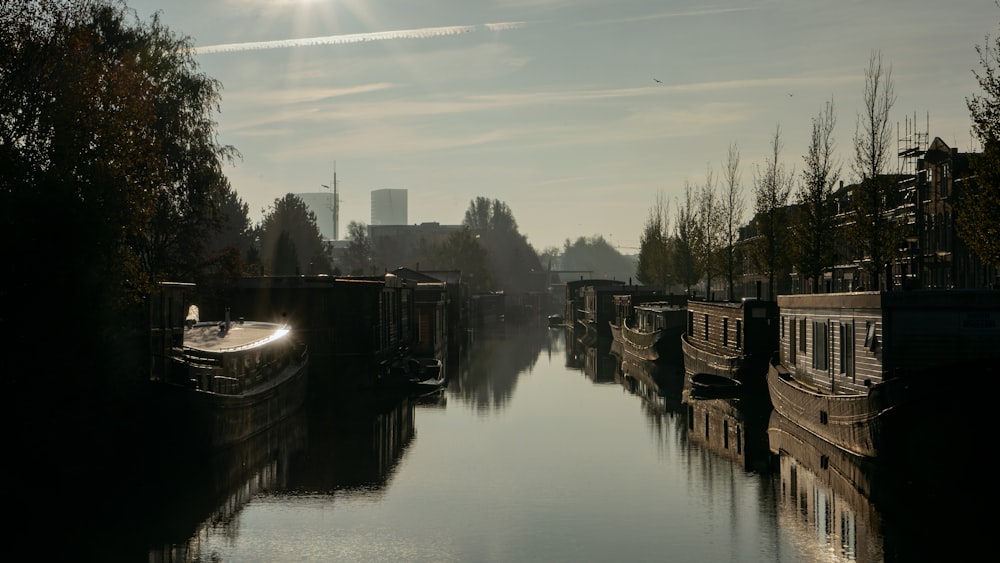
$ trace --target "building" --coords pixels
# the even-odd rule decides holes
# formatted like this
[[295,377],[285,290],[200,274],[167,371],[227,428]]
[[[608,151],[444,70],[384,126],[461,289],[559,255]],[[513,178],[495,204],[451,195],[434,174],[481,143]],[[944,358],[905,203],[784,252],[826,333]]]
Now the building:
[[371,192],[371,220],[370,225],[408,225],[407,189],[376,189]]

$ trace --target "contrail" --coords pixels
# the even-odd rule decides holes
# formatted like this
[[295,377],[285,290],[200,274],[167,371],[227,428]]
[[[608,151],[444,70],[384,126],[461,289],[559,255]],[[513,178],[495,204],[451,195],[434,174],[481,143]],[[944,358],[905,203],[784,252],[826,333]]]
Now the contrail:
[[497,31],[516,29],[524,26],[526,22],[501,22],[476,25],[453,26],[339,35],[281,40],[211,45],[198,47],[194,49],[195,54],[202,54],[308,46],[327,45],[340,45],[374,41],[379,41],[399,39],[421,39],[456,35],[468,33],[480,30]]

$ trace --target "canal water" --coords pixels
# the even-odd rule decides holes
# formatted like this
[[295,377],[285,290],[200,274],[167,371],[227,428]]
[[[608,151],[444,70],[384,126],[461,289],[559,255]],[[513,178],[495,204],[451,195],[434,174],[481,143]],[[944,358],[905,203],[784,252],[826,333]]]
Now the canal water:
[[[583,349],[567,329],[520,325],[467,333],[467,343],[445,363],[451,381],[443,392],[415,399],[314,396],[300,415],[240,446],[205,457],[163,451],[154,471],[145,466],[111,468],[130,489],[65,495],[51,502],[32,526],[56,540],[72,537],[69,552],[81,560],[272,562],[295,561],[559,562],[660,561],[896,561],[959,560],[990,544],[974,532],[984,507],[962,475],[980,462],[919,440],[913,455],[883,467],[866,464],[842,454],[774,416],[767,401],[692,398],[684,388],[679,366],[624,361],[607,342]],[[33,545],[41,556],[47,553],[45,540]],[[88,490],[87,481],[70,484]]]

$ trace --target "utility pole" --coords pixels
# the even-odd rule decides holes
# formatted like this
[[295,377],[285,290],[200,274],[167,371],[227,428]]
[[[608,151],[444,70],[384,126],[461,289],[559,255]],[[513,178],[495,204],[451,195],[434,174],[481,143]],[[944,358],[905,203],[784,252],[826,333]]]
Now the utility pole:
[[339,240],[339,195],[336,170],[336,163],[334,160],[334,172],[332,188],[328,185],[322,185],[325,189],[331,190],[332,200],[329,207],[332,212],[333,224],[333,235],[332,240]]

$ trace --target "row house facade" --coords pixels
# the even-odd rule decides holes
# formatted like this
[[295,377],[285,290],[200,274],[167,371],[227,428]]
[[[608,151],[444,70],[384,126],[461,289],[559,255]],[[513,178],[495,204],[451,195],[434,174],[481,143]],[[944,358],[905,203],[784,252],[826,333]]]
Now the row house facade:
[[[897,222],[900,235],[895,255],[882,275],[881,288],[889,290],[943,288],[969,288],[1000,287],[997,270],[982,263],[961,239],[956,229],[956,206],[964,193],[975,181],[970,166],[970,154],[959,152],[936,137],[928,146],[904,146],[899,150],[900,173],[890,176],[899,189],[889,206],[891,218]],[[855,187],[842,185],[834,194],[836,221],[841,232],[836,236],[835,263],[824,273],[819,292],[836,292],[875,289],[863,264],[864,259],[854,252],[847,232],[853,221],[851,197]],[[781,294],[811,293],[812,285],[789,266],[775,275],[775,295],[768,295],[768,275],[755,270],[753,261],[744,252],[742,285],[742,296],[772,299]],[[758,239],[754,220],[741,230],[741,245],[746,249]],[[790,205],[782,210],[788,220],[795,216],[798,206]]]

